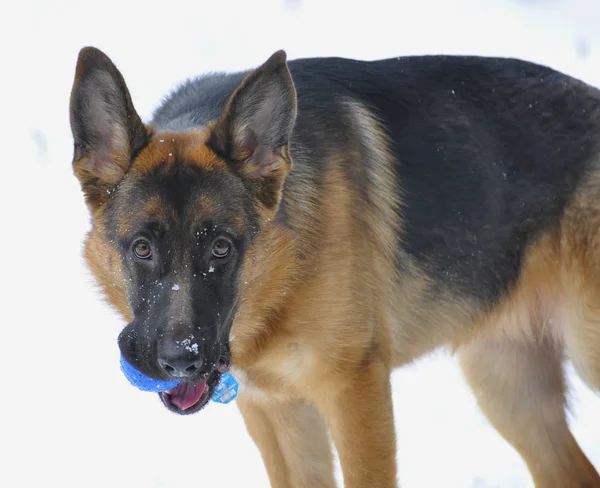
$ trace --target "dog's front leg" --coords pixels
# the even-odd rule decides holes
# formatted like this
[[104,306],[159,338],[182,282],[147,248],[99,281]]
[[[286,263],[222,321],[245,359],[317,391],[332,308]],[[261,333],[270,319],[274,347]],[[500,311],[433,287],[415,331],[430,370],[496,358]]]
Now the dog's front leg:
[[237,403],[251,437],[259,449],[267,471],[272,488],[335,488],[333,457],[326,424],[320,413],[312,406],[299,401],[283,401],[249,395],[240,392]]
[[395,431],[391,393],[390,369],[381,362],[376,360],[367,365],[359,367],[349,381],[336,390],[336,394],[329,397],[324,406],[335,445],[339,455],[346,488],[397,488],[396,471],[396,452]]

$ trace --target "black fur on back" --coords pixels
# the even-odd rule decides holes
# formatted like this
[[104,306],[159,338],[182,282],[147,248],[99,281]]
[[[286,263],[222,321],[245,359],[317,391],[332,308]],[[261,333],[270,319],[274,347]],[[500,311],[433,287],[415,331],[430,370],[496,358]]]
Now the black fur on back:
[[[492,304],[508,290],[518,276],[525,247],[541,232],[556,224],[583,177],[595,161],[600,115],[600,94],[596,89],[552,69],[515,59],[452,56],[400,57],[372,62],[336,58],[302,59],[288,62],[298,95],[298,116],[290,147],[294,165],[283,194],[294,195],[294,185],[309,184],[319,188],[331,154],[343,152],[354,136],[344,117],[344,98],[363,102],[381,121],[391,139],[404,206],[400,211],[405,224],[400,240],[403,252],[412,256],[437,279],[436,287],[460,292]],[[155,112],[153,123],[158,130],[184,130],[204,125],[219,116],[228,99],[247,73],[207,75],[181,85]],[[292,211],[302,212],[302,200],[284,197],[280,218],[287,221]]]

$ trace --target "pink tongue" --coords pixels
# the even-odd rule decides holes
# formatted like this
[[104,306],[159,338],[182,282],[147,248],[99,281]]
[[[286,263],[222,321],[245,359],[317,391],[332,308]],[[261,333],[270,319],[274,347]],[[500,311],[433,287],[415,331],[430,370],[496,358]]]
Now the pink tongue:
[[170,402],[178,407],[182,410],[185,410],[193,406],[198,403],[204,394],[208,392],[208,386],[206,380],[197,385],[182,383],[167,392]]

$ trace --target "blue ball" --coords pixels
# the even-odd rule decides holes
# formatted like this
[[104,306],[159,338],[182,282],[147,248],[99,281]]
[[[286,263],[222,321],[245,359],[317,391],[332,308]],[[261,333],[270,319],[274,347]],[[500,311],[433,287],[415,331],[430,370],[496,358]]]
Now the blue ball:
[[136,369],[124,359],[124,358],[121,354],[120,361],[121,369],[125,376],[131,384],[142,391],[157,392],[164,392],[177,386],[181,382],[178,380],[158,380],[145,375]]
[[225,404],[229,403],[237,397],[239,388],[238,382],[236,380],[232,375],[228,373],[224,373],[221,378],[220,382],[215,389],[213,395],[211,399],[215,402]]

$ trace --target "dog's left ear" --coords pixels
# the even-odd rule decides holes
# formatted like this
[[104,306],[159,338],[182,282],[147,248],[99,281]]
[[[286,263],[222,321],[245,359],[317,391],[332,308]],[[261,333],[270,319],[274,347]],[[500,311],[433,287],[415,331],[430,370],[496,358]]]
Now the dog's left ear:
[[128,170],[132,159],[148,142],[149,131],[144,125],[134,108],[129,92],[121,74],[109,58],[97,48],[87,47],[80,51],[77,63],[70,103],[70,120],[74,143],[73,169],[81,184],[88,206],[92,212],[106,201],[108,195],[123,178]]
[[278,50],[263,65],[249,74],[231,97],[222,115],[213,127],[207,143],[218,154],[226,160],[234,172],[240,176],[248,189],[266,208],[274,211],[279,203],[284,180],[291,169],[292,162],[287,148],[296,118],[296,91],[286,61],[286,53]]

